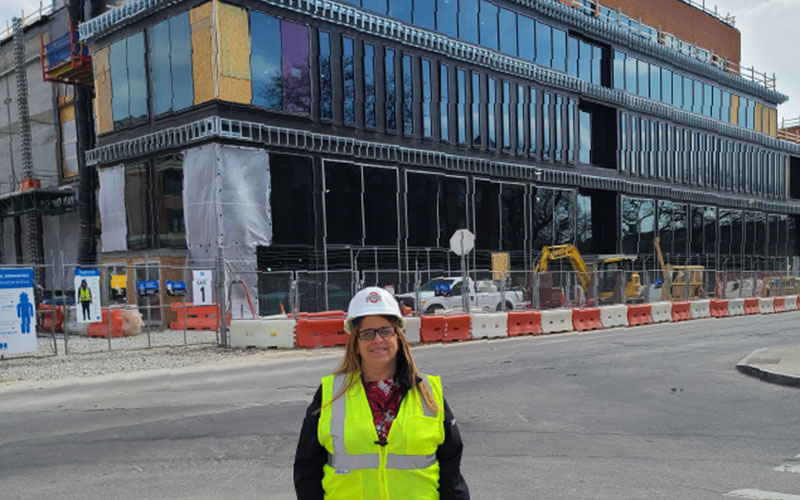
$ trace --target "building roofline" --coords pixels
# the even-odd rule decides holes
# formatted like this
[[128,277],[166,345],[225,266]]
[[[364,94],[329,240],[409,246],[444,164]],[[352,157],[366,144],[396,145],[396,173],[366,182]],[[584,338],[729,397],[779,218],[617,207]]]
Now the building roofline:
[[[730,87],[772,103],[780,104],[788,100],[787,96],[739,76],[694,59],[650,40],[635,36],[630,32],[580,13],[575,9],[555,0],[510,0],[520,6],[528,8],[544,16],[566,24],[578,26],[593,35],[624,46],[642,54],[667,62],[692,73],[716,80]],[[427,49],[437,50],[445,54],[484,51],[492,57],[509,57],[491,50],[448,37],[439,33],[416,27],[348,5],[329,0],[259,0],[264,3],[283,8],[329,22],[359,29],[368,33]],[[133,0],[80,25],[80,36],[83,41],[97,40],[121,27],[137,21],[148,15],[179,3],[181,0]]]

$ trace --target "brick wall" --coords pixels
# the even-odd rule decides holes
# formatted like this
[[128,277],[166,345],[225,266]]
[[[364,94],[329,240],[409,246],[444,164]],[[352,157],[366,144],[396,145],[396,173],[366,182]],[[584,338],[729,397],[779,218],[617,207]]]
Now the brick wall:
[[[724,58],[739,64],[741,56],[741,35],[738,30],[725,24],[712,16],[679,0],[600,0],[601,4],[610,8],[619,9],[628,16],[635,19],[641,18],[642,22],[646,24],[672,34],[678,38],[715,52]],[[572,5],[572,0],[559,0],[568,5]],[[713,0],[706,7],[713,9]]]

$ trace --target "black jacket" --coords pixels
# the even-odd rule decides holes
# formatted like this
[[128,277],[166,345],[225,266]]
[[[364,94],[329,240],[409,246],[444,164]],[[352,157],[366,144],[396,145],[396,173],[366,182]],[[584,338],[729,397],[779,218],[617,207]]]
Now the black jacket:
[[[315,411],[321,407],[322,390],[320,386],[306,412],[297,448],[294,465],[294,482],[298,500],[324,500],[324,494],[322,486],[323,466],[327,461],[329,455],[317,438],[317,429],[320,415]],[[463,446],[456,422],[445,399],[444,428],[445,439],[436,452],[440,468],[440,477],[439,486],[440,500],[469,500],[469,493],[467,485],[460,472],[460,464]]]

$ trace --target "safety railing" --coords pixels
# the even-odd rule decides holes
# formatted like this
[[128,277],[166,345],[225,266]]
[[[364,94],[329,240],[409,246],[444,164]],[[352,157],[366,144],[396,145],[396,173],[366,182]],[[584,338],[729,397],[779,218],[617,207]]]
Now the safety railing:
[[[23,26],[28,26],[37,22],[44,17],[53,13],[54,9],[54,3],[48,1],[46,4],[44,1],[40,0],[38,8],[26,14],[25,10],[20,11],[20,16]],[[0,43],[13,36],[13,28],[10,19],[6,21],[6,26],[0,33]]]
[[[644,23],[641,18],[634,18],[625,14],[621,9],[609,7],[593,0],[569,0],[570,5],[586,14],[630,32],[640,37],[673,49],[680,53],[734,74],[772,90],[776,90],[776,78],[774,73],[770,74],[756,70],[753,66],[745,66],[738,62],[731,61],[708,49],[681,39],[671,33],[662,31],[657,28]],[[728,15],[724,16],[720,15],[716,7],[712,10],[706,7],[705,2],[699,2],[691,0],[680,0],[702,11],[731,26],[735,26],[735,17]]]

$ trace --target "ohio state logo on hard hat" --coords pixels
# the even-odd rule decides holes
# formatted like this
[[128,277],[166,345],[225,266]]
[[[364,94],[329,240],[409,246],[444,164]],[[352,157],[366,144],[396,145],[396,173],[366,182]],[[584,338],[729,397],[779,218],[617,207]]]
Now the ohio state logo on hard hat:
[[378,303],[380,300],[380,295],[376,292],[371,292],[367,297],[367,302],[374,303]]

